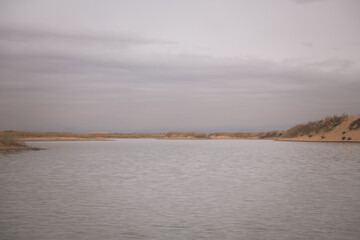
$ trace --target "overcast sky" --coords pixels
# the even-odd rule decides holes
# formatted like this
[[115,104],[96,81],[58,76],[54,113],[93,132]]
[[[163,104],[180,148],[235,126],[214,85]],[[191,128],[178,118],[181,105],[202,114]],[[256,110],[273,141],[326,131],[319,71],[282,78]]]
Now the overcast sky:
[[255,131],[287,128],[294,124],[320,119],[329,115],[346,113],[360,115],[360,0],[145,0],[0,0],[0,129],[44,131],[67,131],[84,132],[101,131],[134,132],[199,131]]

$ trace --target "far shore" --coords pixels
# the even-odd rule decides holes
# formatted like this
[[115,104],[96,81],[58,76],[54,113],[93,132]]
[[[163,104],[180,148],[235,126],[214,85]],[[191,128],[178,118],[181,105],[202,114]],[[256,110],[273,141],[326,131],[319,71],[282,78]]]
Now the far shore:
[[90,138],[72,137],[26,137],[24,138],[20,138],[20,140],[25,142],[32,141],[108,141],[112,139],[101,138],[95,137],[97,138]]
[[[93,138],[69,137],[35,137],[19,138],[23,142],[31,142],[52,141],[56,142],[57,141],[110,141],[114,139],[146,139],[169,140],[271,140],[275,141],[296,142],[312,142],[335,143],[360,143],[360,140],[345,140],[339,141],[341,140],[321,139],[301,139],[293,138],[295,139],[289,138],[261,138],[259,137],[243,138],[219,137],[214,138],[202,138],[186,137],[182,138],[178,137],[170,138],[154,138],[148,137],[138,138],[140,137],[134,138],[101,138],[97,137]],[[34,150],[43,150],[43,149],[26,145],[19,145],[17,146],[0,144],[0,151],[11,151]]]
[[10,131],[0,131],[0,150],[24,150],[37,149],[26,145],[24,142],[37,141],[110,141],[114,139],[151,139],[174,140],[242,140],[269,140],[295,142],[310,142],[353,143],[360,143],[360,117],[350,116],[346,115],[338,116],[334,115],[333,117],[328,117],[319,121],[296,125],[286,131],[254,132],[235,132],[231,133],[223,132],[208,133],[194,132],[178,132],[156,133],[113,133],[105,132],[83,133],[57,132],[32,132]]
[[309,139],[287,138],[261,138],[257,137],[245,138],[218,137],[214,138],[213,137],[207,138],[202,138],[186,137],[180,138],[182,137],[166,138],[152,138],[150,137],[138,138],[95,138],[67,137],[34,137],[30,138],[22,138],[19,140],[26,142],[30,142],[35,141],[33,142],[48,141],[111,141],[115,139],[146,139],[169,140],[271,140],[275,141],[298,142],[339,142],[344,143],[348,142],[355,143],[360,143],[360,140],[344,140],[322,139]]

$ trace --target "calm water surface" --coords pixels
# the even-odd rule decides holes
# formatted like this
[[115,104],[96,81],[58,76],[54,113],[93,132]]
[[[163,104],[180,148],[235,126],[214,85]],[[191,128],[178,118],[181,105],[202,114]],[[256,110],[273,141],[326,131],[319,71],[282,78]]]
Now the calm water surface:
[[0,153],[0,239],[52,240],[63,239],[182,239],[338,239],[360,239],[360,144],[324,143],[306,143],[240,140],[119,140],[104,142],[34,142],[29,145],[47,148],[41,151],[30,151],[7,154]]

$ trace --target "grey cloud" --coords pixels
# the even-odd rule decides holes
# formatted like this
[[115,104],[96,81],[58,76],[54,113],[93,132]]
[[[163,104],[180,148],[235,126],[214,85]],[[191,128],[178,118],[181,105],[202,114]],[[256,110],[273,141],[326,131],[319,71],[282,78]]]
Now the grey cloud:
[[[263,118],[270,114],[278,116],[268,120],[268,124],[278,124],[285,115],[293,114],[297,120],[301,111],[306,119],[308,113],[318,111],[320,115],[351,110],[360,103],[357,94],[360,90],[359,75],[354,69],[355,63],[349,60],[332,59],[321,62],[289,64],[285,62],[276,62],[253,58],[228,58],[159,54],[139,54],[136,48],[128,52],[115,51],[111,54],[102,56],[102,48],[92,48],[88,53],[86,41],[76,49],[67,45],[60,49],[56,45],[64,37],[50,37],[50,47],[43,49],[36,43],[17,44],[11,41],[2,41],[0,49],[0,109],[6,117],[0,119],[0,125],[4,128],[20,128],[24,126],[31,128],[41,128],[51,130],[64,130],[71,126],[84,126],[84,129],[122,131],[133,131],[157,129],[173,129],[178,128],[195,130],[211,128],[215,126],[235,126],[251,122],[255,125],[261,124]],[[37,33],[27,32],[24,40],[34,33],[36,39],[41,39]],[[20,121],[9,121],[13,118],[25,119],[30,125]]]
[[[22,86],[33,85],[46,86],[67,89],[66,81],[72,88],[85,89],[94,87],[98,90],[103,88],[109,90],[108,86],[114,89],[123,85],[138,90],[139,92],[152,94],[158,92],[170,90],[178,90],[184,87],[184,91],[195,92],[204,96],[208,93],[214,96],[218,94],[233,95],[238,93],[242,96],[259,94],[263,96],[265,91],[272,96],[282,92],[287,94],[306,90],[333,84],[344,85],[336,78],[345,77],[338,74],[317,71],[318,67],[326,67],[328,62],[343,67],[350,63],[345,61],[341,62],[333,61],[306,66],[291,67],[284,65],[253,60],[233,62],[223,62],[217,59],[209,62],[194,61],[190,64],[181,60],[164,62],[159,61],[147,62],[143,60],[128,62],[124,59],[116,62],[70,56],[21,56],[17,59],[12,59],[11,67],[23,71],[20,77]],[[352,80],[351,76],[346,76],[346,79]],[[12,68],[3,64],[8,69]],[[196,88],[202,90],[197,92]]]
[[305,4],[315,2],[326,1],[328,0],[294,0],[295,2],[301,4]]
[[309,66],[325,70],[341,71],[345,71],[356,65],[356,62],[352,60],[340,59],[329,59],[324,61],[312,63],[310,66],[310,64],[306,65]]
[[103,33],[95,32],[85,32],[81,33],[77,32],[61,31],[53,31],[45,29],[37,29],[14,27],[0,27],[0,39],[3,40],[23,42],[34,41],[47,41],[54,42],[58,41],[62,42],[86,44],[89,43],[112,44],[119,46],[123,45],[124,46],[138,45],[149,44],[176,44],[172,41],[159,40],[155,39],[148,39],[131,33],[121,34],[117,33],[101,32]]
[[311,48],[314,47],[314,44],[307,42],[302,42],[301,45]]
[[203,4],[196,1],[180,1],[176,3],[143,1],[141,6],[135,1],[112,1],[106,4],[98,0],[91,1],[91,5],[83,1],[60,1],[56,4],[43,0],[35,1],[1,1],[0,28],[0,129],[47,130],[112,131],[173,130],[177,129],[198,131],[207,129],[236,131],[243,126],[254,129],[267,125],[286,126],[345,112],[356,115],[360,101],[360,70],[358,48],[354,43],[360,42],[357,28],[359,3],[355,0],[343,1],[299,0],[270,2],[266,0],[260,1],[215,1],[211,4]]

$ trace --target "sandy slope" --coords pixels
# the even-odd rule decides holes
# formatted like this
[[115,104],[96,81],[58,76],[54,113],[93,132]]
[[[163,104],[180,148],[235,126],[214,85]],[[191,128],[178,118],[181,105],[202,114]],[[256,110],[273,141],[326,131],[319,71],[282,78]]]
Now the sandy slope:
[[[314,136],[310,137],[308,135],[300,137],[292,138],[288,138],[278,139],[276,140],[285,141],[309,141],[330,142],[360,142],[360,128],[356,130],[351,130],[350,132],[349,126],[353,121],[359,119],[360,117],[348,116],[346,120],[344,121],[339,125],[330,131],[328,132],[320,132],[317,134],[311,134]],[[347,140],[350,136],[351,140]],[[345,137],[345,140],[342,140],[343,137]],[[321,137],[324,136],[324,138]]]
[[97,137],[90,138],[72,137],[24,137],[19,139],[22,141],[103,141],[106,139]]

